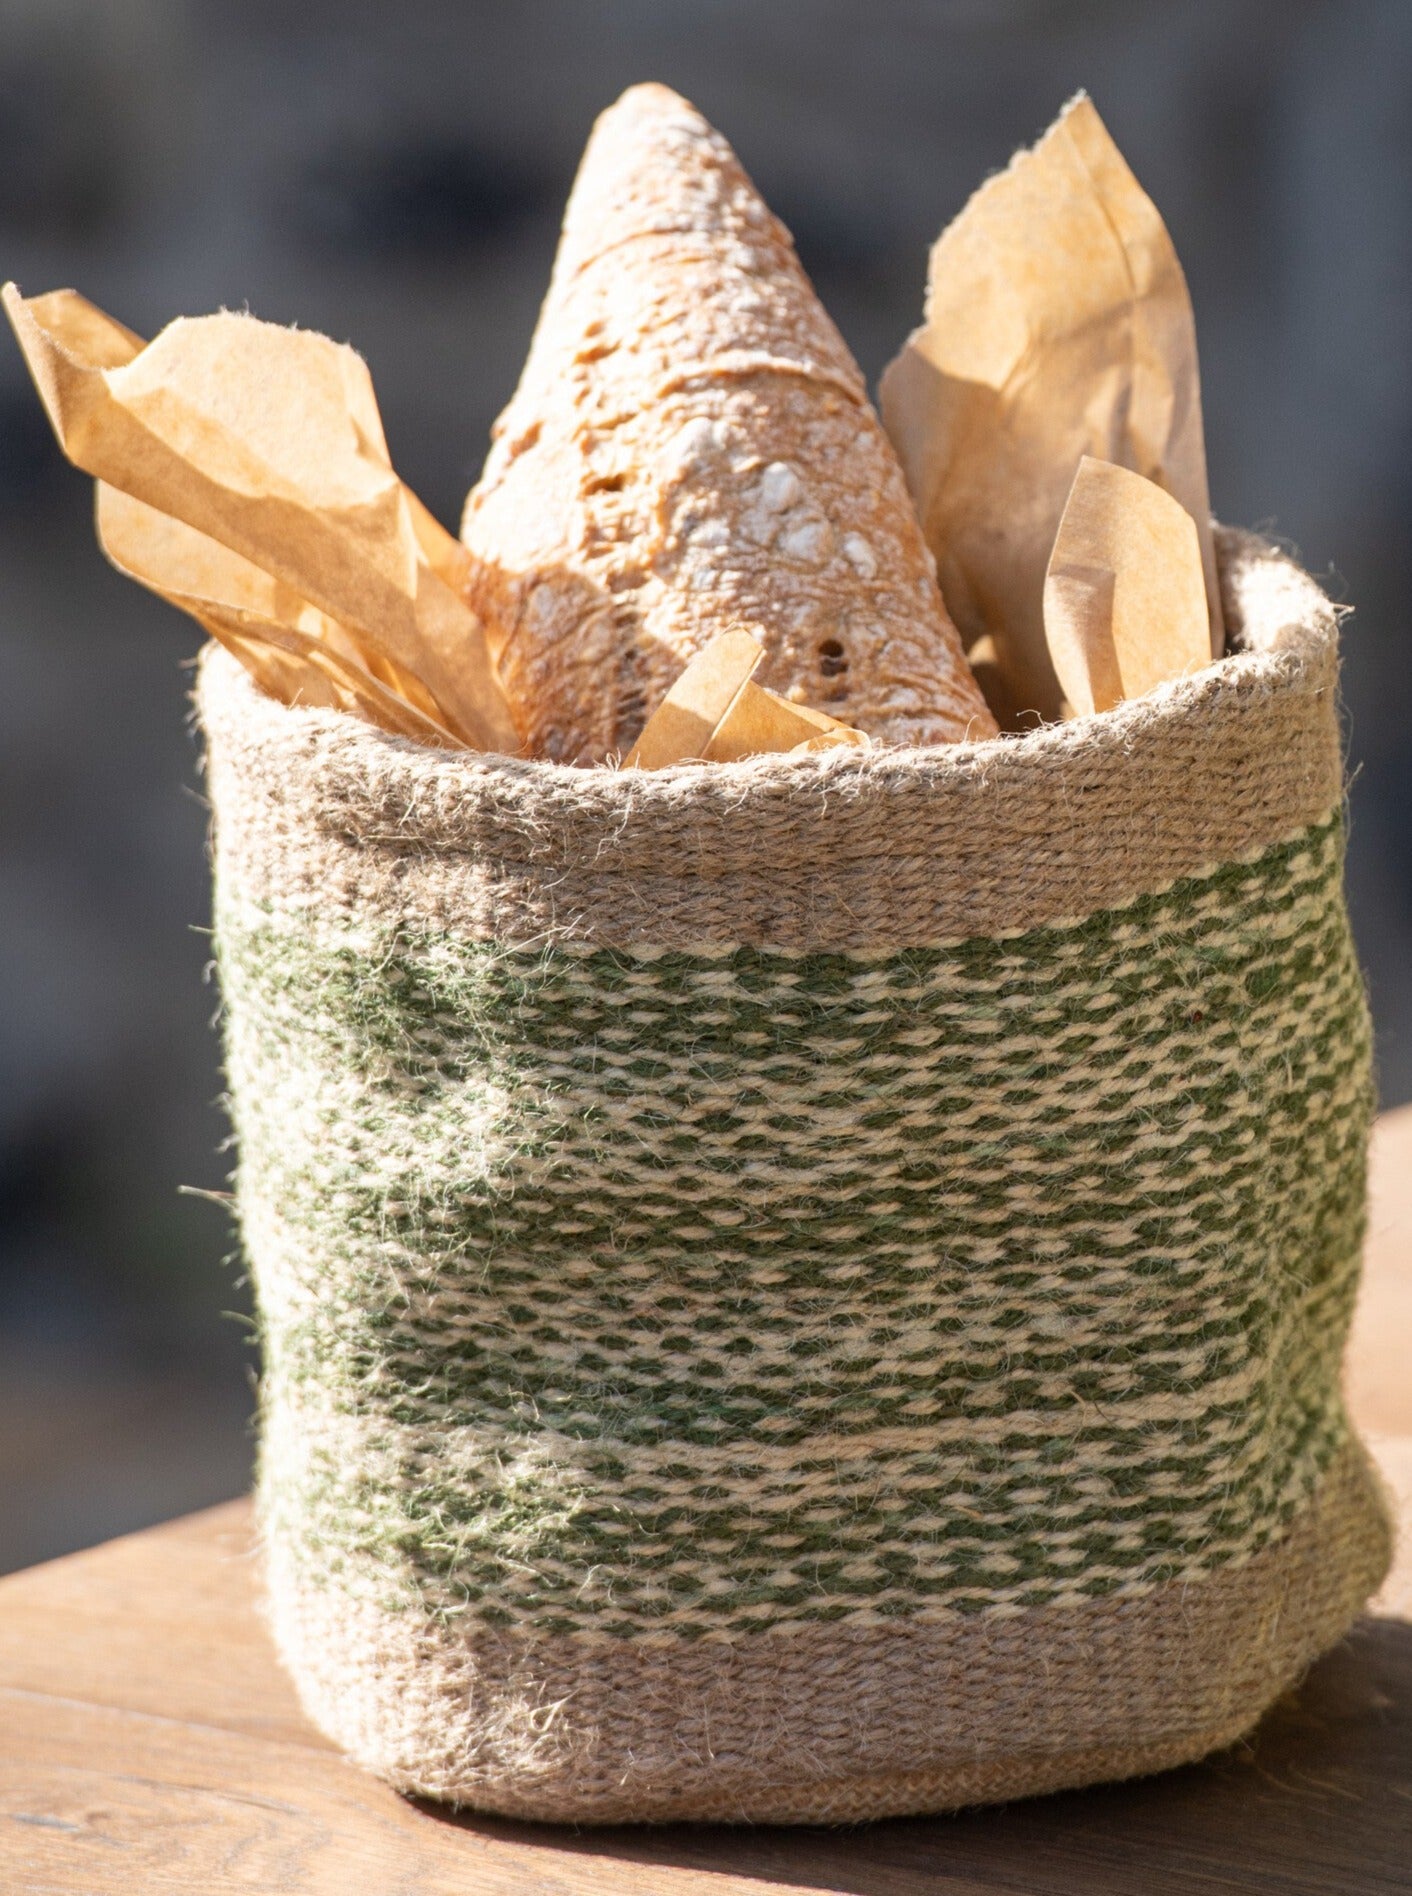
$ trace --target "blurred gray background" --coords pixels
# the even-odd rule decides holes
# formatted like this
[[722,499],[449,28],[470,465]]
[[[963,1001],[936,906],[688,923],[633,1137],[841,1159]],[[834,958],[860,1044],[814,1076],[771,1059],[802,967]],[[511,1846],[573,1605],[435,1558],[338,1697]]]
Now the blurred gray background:
[[[1372,991],[1385,1103],[1412,1098],[1412,618],[1407,527],[1412,490],[1412,6],[1404,0],[886,0],[649,0],[359,5],[323,0],[0,0],[0,269],[30,293],[70,284],[149,336],[174,315],[236,306],[352,341],[369,359],[398,471],[451,526],[520,365],[552,258],[558,219],[591,118],[631,81],[659,77],[686,93],[727,133],[777,212],[872,380],[919,316],[927,245],[975,186],[1084,84],[1174,232],[1198,312],[1212,496],[1224,519],[1274,528],[1356,609],[1346,641],[1355,922]],[[228,1170],[206,938],[205,820],[186,696],[196,627],[107,569],[92,539],[90,484],[62,462],[9,335],[0,335],[0,1570],[236,1493],[249,1477],[252,1367],[247,1296],[223,1208],[177,1188],[220,1191]]]

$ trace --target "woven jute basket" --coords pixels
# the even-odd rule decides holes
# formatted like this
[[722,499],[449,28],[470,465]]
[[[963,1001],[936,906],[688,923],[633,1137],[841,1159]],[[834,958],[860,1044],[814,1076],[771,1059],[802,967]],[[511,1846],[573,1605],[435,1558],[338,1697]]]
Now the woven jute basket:
[[1335,615],[1312,582],[1258,540],[1226,534],[1221,557],[1235,652],[1222,666],[1105,715],[984,744],[624,773],[425,750],[335,713],[279,707],[218,652],[202,665],[238,1198],[265,1344],[260,1492],[272,1626],[311,1716],[356,1758],[401,1789],[530,1818],[830,1820],[939,1809],[1164,1768],[1232,1742],[1350,1623],[1388,1561],[1385,1513],[1340,1399],[1340,1359],[1358,1272],[1371,1089],[1367,1013],[1344,910]]

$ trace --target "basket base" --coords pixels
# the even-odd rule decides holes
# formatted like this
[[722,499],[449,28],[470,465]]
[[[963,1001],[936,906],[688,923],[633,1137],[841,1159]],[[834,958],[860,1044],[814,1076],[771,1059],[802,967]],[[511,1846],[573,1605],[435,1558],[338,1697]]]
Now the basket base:
[[1282,1540],[1243,1564],[1149,1592],[1011,1614],[762,1635],[747,1644],[654,1644],[457,1632],[408,1612],[391,1614],[305,1580],[278,1541],[268,1546],[271,1614],[277,1640],[311,1718],[356,1760],[400,1790],[512,1818],[580,1823],[693,1821],[827,1823],[937,1812],[1151,1773],[1200,1758],[1239,1739],[1316,1658],[1342,1636],[1387,1569],[1391,1537],[1376,1478],[1358,1444],[1350,1445]]

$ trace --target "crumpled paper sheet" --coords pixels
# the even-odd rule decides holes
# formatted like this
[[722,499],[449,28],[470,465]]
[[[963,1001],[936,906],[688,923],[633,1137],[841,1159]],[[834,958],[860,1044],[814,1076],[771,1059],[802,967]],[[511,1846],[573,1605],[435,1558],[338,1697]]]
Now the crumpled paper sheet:
[[96,524],[101,545],[116,568],[190,614],[245,665],[265,691],[286,703],[328,706],[356,714],[386,730],[445,748],[464,747],[438,720],[436,704],[419,680],[365,649],[341,627],[266,572],[202,534],[101,481],[97,485]]
[[480,624],[455,588],[468,556],[402,485],[392,470],[368,370],[354,351],[320,336],[230,314],[174,321],[149,345],[70,290],[28,300],[7,284],[3,301],[64,452],[132,506],[100,491],[99,530],[117,565],[186,609],[248,663],[266,689],[307,702],[333,702],[421,740],[515,753],[521,745]]
[[[356,353],[321,336],[227,314],[175,321],[149,344],[71,290],[25,300],[12,283],[0,295],[67,457],[96,478],[99,540],[116,567],[187,612],[240,659],[264,690],[284,702],[336,707],[420,742],[515,753],[521,744],[480,623],[463,601],[470,556],[393,474],[368,370]],[[728,634],[689,668],[627,761],[651,768],[693,757],[710,761],[868,741],[826,714],[792,705],[749,682],[762,653],[758,640],[744,631]]]
[[718,634],[687,664],[623,761],[623,768],[658,769],[686,761],[728,762],[768,753],[802,753],[839,746],[868,746],[871,740],[863,733],[819,711],[792,703],[751,681],[765,654],[761,642],[743,626]]
[[1047,644],[1060,686],[1072,711],[1082,715],[1109,710],[1124,699],[1142,696],[1159,684],[1196,672],[1212,662],[1205,582],[1196,524],[1186,510],[1159,486],[1128,469],[1085,456],[1080,462],[1062,517],[1044,582],[1043,607]]
[[969,649],[983,641],[976,668],[1002,727],[1061,715],[1062,689],[1044,639],[1043,601],[1045,573],[1075,472],[1083,455],[1133,469],[1175,497],[1195,521],[1201,551],[1212,658],[1224,652],[1224,633],[1208,498],[1194,321],[1187,287],[1170,236],[1085,95],[1080,94],[1039,142],[979,189],[932,250],[925,321],[886,372],[881,389],[882,415],[902,462],[938,567],[943,595]]

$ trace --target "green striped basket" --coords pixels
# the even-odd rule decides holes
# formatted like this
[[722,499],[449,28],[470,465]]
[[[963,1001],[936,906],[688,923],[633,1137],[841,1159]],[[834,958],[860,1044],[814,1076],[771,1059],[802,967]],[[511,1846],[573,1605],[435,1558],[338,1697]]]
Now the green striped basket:
[[281,708],[211,651],[199,686],[215,821],[217,935],[244,1238],[257,1286],[264,1351],[260,1496],[273,1628],[310,1714],[356,1758],[400,1788],[516,1816],[595,1821],[697,1817],[805,1822],[938,1809],[1163,1768],[1233,1741],[1349,1625],[1387,1564],[1386,1518],[1339,1396],[1340,1358],[1358,1273],[1370,1091],[1368,1018],[1344,909],[1335,615],[1309,579],[1257,540],[1226,534],[1222,575],[1237,648],[1219,667],[1108,714],[987,743],[628,773],[429,751],[332,712]]

